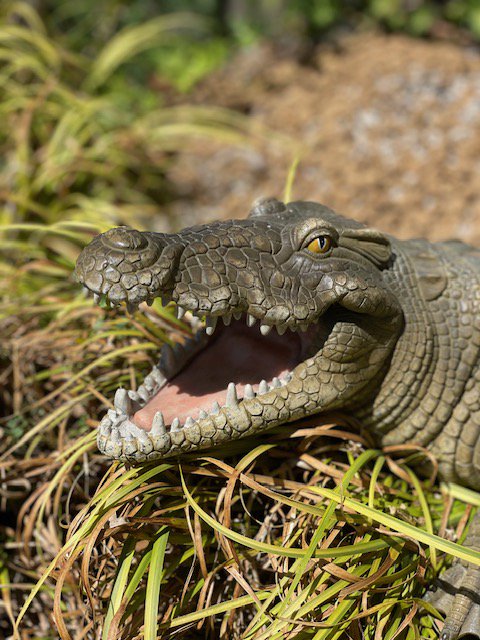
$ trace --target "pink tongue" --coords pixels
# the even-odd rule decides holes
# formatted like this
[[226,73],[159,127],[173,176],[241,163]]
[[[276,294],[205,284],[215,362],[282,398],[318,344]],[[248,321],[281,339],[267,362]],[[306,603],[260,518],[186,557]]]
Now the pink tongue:
[[164,415],[165,424],[169,425],[176,416],[182,425],[188,416],[197,419],[200,408],[210,413],[214,401],[218,401],[221,406],[225,404],[227,384],[232,381],[236,383],[238,396],[242,398],[244,386],[248,383],[254,386],[264,379],[269,381],[274,377],[280,377],[296,366],[299,361],[301,344],[298,335],[291,333],[287,340],[279,336],[274,329],[267,337],[261,336],[258,327],[249,328],[239,322],[224,330],[175,377],[154,397],[141,409],[134,414],[134,422],[143,429],[149,430],[155,413],[160,410]]

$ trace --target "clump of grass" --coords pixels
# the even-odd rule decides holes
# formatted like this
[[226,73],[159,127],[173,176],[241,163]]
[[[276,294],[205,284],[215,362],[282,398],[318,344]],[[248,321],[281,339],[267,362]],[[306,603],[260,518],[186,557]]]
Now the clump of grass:
[[[458,501],[427,490],[403,460],[373,449],[342,418],[333,416],[333,420],[309,421],[295,430],[285,428],[274,431],[265,445],[254,439],[233,444],[234,462],[206,455],[178,462],[170,461],[126,469],[116,463],[108,470],[94,496],[70,523],[65,542],[28,599],[19,621],[33,598],[53,599],[53,615],[61,640],[77,637],[80,630],[88,637],[151,640],[192,633],[196,637],[257,639],[310,638],[317,640],[339,638],[436,638],[442,622],[433,608],[420,600],[433,576],[445,563],[445,552],[480,564],[479,554],[443,538],[447,527],[453,527],[461,540],[470,511]],[[67,458],[79,461],[84,452],[80,441]],[[46,486],[38,505],[58,485],[59,476]]]

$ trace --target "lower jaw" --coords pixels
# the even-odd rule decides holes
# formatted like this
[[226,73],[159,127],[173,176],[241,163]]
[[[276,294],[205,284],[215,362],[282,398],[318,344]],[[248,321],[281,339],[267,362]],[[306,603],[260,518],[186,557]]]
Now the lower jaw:
[[197,421],[186,421],[184,425],[173,424],[168,428],[155,422],[149,431],[140,428],[125,415],[118,415],[111,409],[100,425],[97,442],[101,452],[110,457],[131,462],[135,464],[143,461],[180,456],[191,451],[199,451],[219,446],[223,443],[264,432],[278,425],[289,423],[314,414],[319,404],[319,393],[307,393],[301,380],[294,375],[288,383],[275,387],[248,399],[229,401],[228,394],[226,406],[219,408]]

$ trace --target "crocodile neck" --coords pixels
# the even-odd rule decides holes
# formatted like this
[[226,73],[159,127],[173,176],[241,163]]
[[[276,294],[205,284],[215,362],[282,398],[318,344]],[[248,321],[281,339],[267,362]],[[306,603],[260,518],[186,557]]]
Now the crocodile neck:
[[[479,347],[466,348],[471,331],[463,318],[473,316],[478,305],[468,290],[460,284],[475,277],[469,264],[456,255],[453,260],[445,259],[445,251],[436,251],[437,268],[443,269],[445,286],[442,292],[426,301],[418,275],[417,251],[427,245],[422,241],[410,241],[410,243],[398,243],[397,258],[393,267],[385,275],[402,304],[405,320],[405,328],[395,347],[388,371],[372,403],[359,409],[359,417],[381,445],[399,445],[407,442],[434,449],[438,448],[438,440],[452,416],[455,406],[460,402],[479,357]],[[435,245],[428,245],[429,252],[434,251]]]

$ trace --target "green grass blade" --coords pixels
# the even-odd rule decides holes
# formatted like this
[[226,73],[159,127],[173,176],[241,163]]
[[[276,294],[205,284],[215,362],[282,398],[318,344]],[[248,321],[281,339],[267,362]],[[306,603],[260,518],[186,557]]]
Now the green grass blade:
[[[214,519],[200,507],[188,490],[182,473],[181,477],[182,487],[186,498],[189,504],[207,524],[228,538],[251,549],[266,553],[293,558],[298,558],[303,557],[305,551],[302,549],[284,547],[263,543],[243,535],[224,526]],[[318,558],[339,558],[352,555],[354,551],[359,554],[383,549],[389,546],[384,540],[376,540],[371,542],[354,545],[348,545],[336,548],[316,550],[314,556]],[[279,501],[289,504],[295,504],[299,510],[309,512],[319,516],[324,515],[324,510],[320,509],[298,502],[286,499],[279,494],[275,494]]]
[[91,72],[85,83],[85,90],[93,91],[106,82],[119,66],[130,60],[135,56],[153,47],[157,47],[166,40],[167,36],[186,29],[194,30],[198,32],[205,29],[205,22],[196,15],[187,13],[176,13],[168,15],[160,16],[145,23],[125,28],[110,40],[97,57],[91,68]]
[[130,569],[135,553],[136,540],[130,537],[125,543],[122,549],[118,562],[118,569],[115,578],[102,630],[102,640],[107,639],[111,621],[121,604]]
[[169,531],[167,527],[163,527],[158,534],[153,545],[147,582],[145,601],[144,634],[144,640],[157,640],[159,598],[160,594],[160,589],[163,576],[163,572],[165,553],[169,535]]
[[311,487],[309,490],[326,498],[334,500],[339,504],[343,504],[357,513],[373,520],[398,532],[424,544],[432,546],[439,550],[465,561],[471,562],[480,567],[480,553],[444,539],[436,535],[426,532],[415,526],[389,515],[367,506],[349,498],[339,498],[334,491],[325,488],[315,487]]

